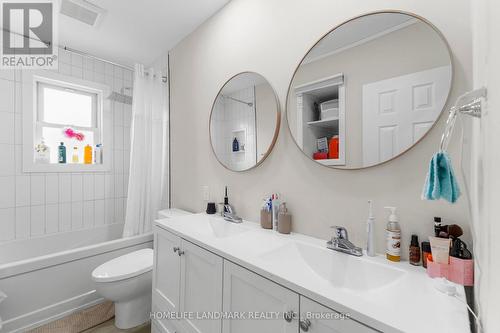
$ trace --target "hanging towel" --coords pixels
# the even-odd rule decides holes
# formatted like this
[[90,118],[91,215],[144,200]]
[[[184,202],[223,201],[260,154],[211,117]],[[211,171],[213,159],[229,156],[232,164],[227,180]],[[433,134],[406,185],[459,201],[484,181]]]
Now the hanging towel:
[[444,199],[451,203],[455,203],[457,201],[461,194],[456,178],[450,158],[447,152],[441,151],[434,154],[429,164],[429,168],[422,194],[422,200],[435,200]]

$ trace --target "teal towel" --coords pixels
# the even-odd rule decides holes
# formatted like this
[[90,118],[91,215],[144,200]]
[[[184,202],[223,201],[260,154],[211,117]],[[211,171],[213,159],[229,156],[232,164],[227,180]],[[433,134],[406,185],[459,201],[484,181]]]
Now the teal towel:
[[451,203],[455,203],[457,201],[461,194],[449,155],[445,152],[441,152],[435,153],[430,162],[429,168],[422,195],[422,200],[433,200],[444,199]]

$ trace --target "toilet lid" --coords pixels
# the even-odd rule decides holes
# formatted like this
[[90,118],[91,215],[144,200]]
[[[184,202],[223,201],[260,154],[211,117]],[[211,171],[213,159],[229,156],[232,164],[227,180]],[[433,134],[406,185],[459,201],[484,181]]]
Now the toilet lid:
[[152,270],[153,264],[153,250],[148,248],[149,249],[143,249],[129,253],[106,262],[95,269],[92,273],[93,280],[97,282],[109,282],[121,280],[136,276]]

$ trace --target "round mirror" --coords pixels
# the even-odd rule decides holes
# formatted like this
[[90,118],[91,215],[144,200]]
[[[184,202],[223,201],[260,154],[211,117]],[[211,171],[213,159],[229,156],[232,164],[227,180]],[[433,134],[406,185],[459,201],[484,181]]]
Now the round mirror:
[[331,31],[312,47],[297,68],[289,87],[287,101],[287,118],[289,129],[298,147],[310,158],[326,166],[338,168],[357,169],[378,165],[397,157],[419,142],[433,126],[441,114],[449,95],[452,79],[452,65],[449,47],[441,34],[433,26],[419,18],[405,13],[385,12],[366,15],[350,20]]
[[279,131],[280,119],[279,103],[274,90],[264,77],[256,73],[250,72],[245,72],[236,75],[226,82],[219,92],[213,104],[210,119],[210,137],[212,148],[219,162],[225,167],[234,171],[242,171],[250,169],[260,164],[270,153],[274,145]]

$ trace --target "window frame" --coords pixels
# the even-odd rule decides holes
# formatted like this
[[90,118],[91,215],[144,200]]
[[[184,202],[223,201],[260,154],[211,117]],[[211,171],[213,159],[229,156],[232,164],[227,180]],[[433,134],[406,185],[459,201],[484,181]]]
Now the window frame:
[[[44,70],[40,70],[33,73],[23,74],[23,152],[23,172],[103,172],[111,170],[112,150],[111,113],[109,98],[110,88],[105,85]],[[103,144],[103,164],[46,164],[36,163],[34,159],[34,146],[39,142],[44,127],[59,128],[71,127],[76,130],[92,131],[94,136],[94,141]],[[66,90],[72,90],[77,93],[90,95],[94,98],[93,105],[91,127],[77,126],[70,124],[58,124],[44,121],[43,98],[42,89],[45,87]]]

